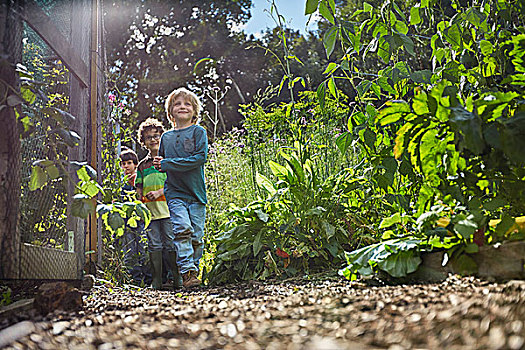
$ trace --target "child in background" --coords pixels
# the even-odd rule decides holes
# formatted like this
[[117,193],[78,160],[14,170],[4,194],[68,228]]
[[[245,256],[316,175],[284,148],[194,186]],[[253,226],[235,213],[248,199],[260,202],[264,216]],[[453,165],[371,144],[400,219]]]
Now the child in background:
[[177,262],[183,281],[183,287],[188,288],[200,285],[201,281],[198,279],[199,265],[203,252],[203,241],[206,205],[207,201],[204,177],[204,164],[207,158],[208,142],[206,130],[196,123],[201,107],[200,101],[195,94],[184,88],[180,88],[170,93],[166,100],[165,105],[167,116],[174,128],[162,135],[159,151],[159,156],[155,158],[153,163],[156,168],[167,175],[167,180],[164,187],[174,231],[178,257]]
[[152,269],[152,287],[155,289],[161,289],[162,285],[162,263],[163,249],[168,250],[169,264],[172,272],[173,282],[173,288],[178,290],[182,285],[182,281],[176,263],[177,258],[173,227],[170,221],[170,214],[164,194],[164,185],[166,178],[166,174],[160,172],[153,167],[153,159],[158,154],[160,139],[164,129],[160,121],[153,118],[149,118],[140,124],[138,132],[139,141],[150,153],[139,163],[137,178],[135,182],[138,196],[146,205],[151,212],[152,219],[147,230],[148,240],[148,248]]
[[[122,248],[124,252],[124,262],[132,279],[134,284],[140,285],[150,283],[151,277],[149,270],[145,263],[145,246],[143,238],[144,230],[144,222],[139,222],[136,228],[126,226],[123,236],[118,240],[117,244],[122,244]],[[130,195],[134,198],[136,173],[138,162],[138,158],[135,152],[130,149],[124,148],[120,154],[120,165],[123,170],[127,180],[121,190],[121,196],[123,201],[129,200]]]

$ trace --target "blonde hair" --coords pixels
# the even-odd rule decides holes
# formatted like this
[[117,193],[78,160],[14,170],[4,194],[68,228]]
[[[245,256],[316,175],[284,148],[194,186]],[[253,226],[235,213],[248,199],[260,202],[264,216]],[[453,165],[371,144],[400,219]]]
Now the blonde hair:
[[181,96],[185,99],[189,100],[193,107],[194,114],[191,121],[195,123],[200,113],[202,106],[200,101],[196,94],[190,91],[184,87],[179,88],[174,90],[170,93],[166,99],[165,104],[165,108],[167,117],[170,122],[175,123],[172,119],[171,111],[172,111],[175,100],[180,96]]

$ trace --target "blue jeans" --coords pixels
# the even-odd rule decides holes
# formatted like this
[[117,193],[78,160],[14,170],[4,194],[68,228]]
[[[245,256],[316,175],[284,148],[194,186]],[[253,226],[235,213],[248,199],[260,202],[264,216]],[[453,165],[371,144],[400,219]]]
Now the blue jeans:
[[148,239],[148,251],[151,252],[156,251],[160,251],[164,249],[168,251],[177,251],[174,243],[175,239],[172,225],[169,218],[162,219],[152,220],[146,230]]
[[177,263],[181,274],[184,274],[191,270],[195,271],[199,271],[199,264],[203,254],[203,242],[206,206],[199,202],[185,200],[176,198],[167,201],[170,212],[171,220],[175,237],[175,244],[177,252]]
[[143,232],[144,225],[141,222],[135,230],[128,227],[118,242],[122,245],[122,249],[124,253],[124,262],[134,282],[139,283],[142,281],[147,284],[151,282],[151,275],[149,269],[146,265],[145,248],[145,243],[143,240],[144,230]]

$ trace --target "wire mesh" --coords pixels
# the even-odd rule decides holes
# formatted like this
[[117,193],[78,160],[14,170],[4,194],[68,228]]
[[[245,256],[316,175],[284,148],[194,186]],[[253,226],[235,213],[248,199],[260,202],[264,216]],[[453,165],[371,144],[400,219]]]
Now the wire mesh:
[[[33,123],[31,133],[13,146],[19,147],[10,153],[14,170],[8,172],[6,177],[15,176],[20,179],[15,187],[6,187],[9,191],[0,194],[9,198],[16,198],[12,206],[7,206],[7,212],[14,209],[19,216],[18,224],[19,230],[12,227],[8,230],[0,230],[0,241],[2,252],[0,262],[0,279],[77,279],[81,277],[82,261],[84,257],[84,229],[75,230],[83,225],[72,224],[68,214],[68,206],[71,195],[71,187],[65,175],[53,180],[48,180],[45,186],[36,190],[30,189],[32,167],[35,161],[43,159],[54,160],[58,159],[67,160],[69,151],[65,145],[58,142],[55,130],[58,124],[41,110],[50,106],[69,112],[71,103],[79,105],[78,101],[70,100],[70,75],[60,56],[46,44],[45,40],[35,31],[23,22],[19,14],[25,12],[21,7],[13,8],[17,1],[10,1],[1,5],[0,11],[4,11],[7,25],[17,26],[17,32],[13,31],[8,42],[15,43],[19,47],[6,47],[8,55],[16,54],[12,61],[13,65],[21,63],[27,71],[33,73],[32,80],[44,84],[36,84],[42,94],[35,93],[36,99],[31,102],[32,108],[22,107],[18,112],[22,118],[28,116]],[[84,1],[82,14],[88,22],[72,23],[72,2],[64,1],[34,0],[42,11],[47,14],[52,24],[67,41],[71,42],[72,32],[86,31],[86,23],[89,29],[90,2]],[[9,140],[18,140],[20,131],[16,122],[7,120]],[[72,47],[85,53],[89,52],[89,41],[71,43]],[[76,112],[77,117],[85,118],[87,114],[87,109]],[[87,131],[82,128],[76,132],[85,139]],[[84,148],[81,148],[80,158],[74,160],[85,160]],[[90,63],[87,55],[80,55],[86,64]],[[32,15],[27,13],[25,18],[29,23]],[[16,79],[13,83],[16,89]]]
[[[76,261],[74,253],[62,253],[68,246],[67,217],[67,181],[62,177],[49,181],[42,189],[30,190],[31,172],[35,161],[43,159],[55,160],[55,152],[62,159],[66,159],[67,151],[65,147],[57,147],[52,130],[54,126],[52,120],[42,124],[35,123],[33,132],[30,136],[23,139],[21,143],[21,182],[20,211],[20,278],[75,278],[76,272]],[[24,112],[31,115],[31,120],[38,121],[48,118],[39,109],[50,105],[65,111],[69,111],[69,101],[67,87],[69,75],[60,58],[29,26],[24,25],[22,62],[29,72],[33,72],[35,81],[43,82],[42,93],[50,99],[46,101],[38,97],[33,103],[37,110],[25,108]],[[69,23],[64,23],[57,28],[69,26]]]

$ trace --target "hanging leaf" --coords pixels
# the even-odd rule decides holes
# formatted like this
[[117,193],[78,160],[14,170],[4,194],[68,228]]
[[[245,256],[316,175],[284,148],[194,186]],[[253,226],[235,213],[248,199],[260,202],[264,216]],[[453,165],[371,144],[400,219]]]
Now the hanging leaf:
[[32,167],[32,170],[29,183],[29,189],[32,191],[39,189],[46,185],[48,178],[47,174],[44,171],[40,166],[37,165]]
[[366,128],[363,134],[363,138],[364,142],[370,149],[374,149],[376,140],[376,133],[375,133],[371,130],[367,128]]
[[421,21],[420,14],[419,12],[420,8],[416,6],[415,7],[411,7],[410,14],[410,25],[416,25],[420,23]]
[[452,26],[445,29],[443,33],[444,35],[445,40],[446,40],[451,44],[453,49],[459,52],[462,48],[462,46],[461,31],[458,24],[453,24]]
[[332,53],[333,53],[337,39],[338,32],[339,30],[338,26],[333,26],[324,34],[323,39],[323,43],[326,53],[328,59]]
[[316,92],[320,105],[321,109],[324,110],[325,108],[326,87],[326,81],[323,81],[318,87]]
[[307,0],[306,2],[305,11],[305,15],[308,15],[312,14],[316,11],[317,11],[319,0]]
[[358,85],[356,88],[356,89],[358,93],[361,98],[367,93],[373,83],[368,80],[362,80]]
[[336,86],[334,77],[332,76],[328,81],[328,88],[332,96],[336,99],[338,99],[337,87]]
[[349,132],[345,132],[338,136],[336,140],[336,144],[339,150],[344,154],[352,143],[353,139],[353,134]]
[[521,166],[525,166],[525,127],[525,116],[520,116],[507,119],[501,122],[503,126],[502,130],[502,136],[501,140],[504,152],[513,163]]
[[460,235],[465,239],[467,239],[471,237],[478,228],[478,227],[477,223],[472,220],[473,219],[466,218],[457,222],[454,226],[454,231]]
[[328,75],[332,74],[338,67],[338,65],[336,63],[332,62],[330,62],[323,73],[323,74]]
[[57,179],[60,175],[58,168],[53,164],[45,168],[45,170],[49,178],[49,179],[54,180],[52,179]]
[[333,25],[335,25],[335,19],[331,11],[326,5],[324,1],[322,1],[319,5],[318,10],[319,8],[319,13]]
[[467,148],[475,154],[481,154],[485,148],[485,144],[482,133],[481,126],[481,122],[478,116],[462,107],[450,108],[451,112],[450,117],[450,121],[455,128],[463,134],[465,147]]
[[125,226],[125,222],[123,218],[120,213],[116,212],[110,212],[108,216],[108,223],[110,227],[114,232],[118,230],[119,228],[123,228]]
[[466,15],[466,19],[472,24],[477,27],[478,27],[485,21],[486,17],[486,15],[475,8],[473,7],[472,7],[467,10]]
[[73,216],[76,216],[85,219],[91,214],[95,212],[96,208],[95,204],[93,200],[87,196],[83,194],[77,194],[73,196],[71,208],[71,212]]
[[393,41],[394,43],[393,37],[389,35],[386,35],[379,38],[378,54],[382,59],[385,63],[389,63],[393,50]]
[[419,71],[415,71],[410,73],[410,77],[415,83],[422,84],[431,84],[432,71],[428,70],[421,70]]

